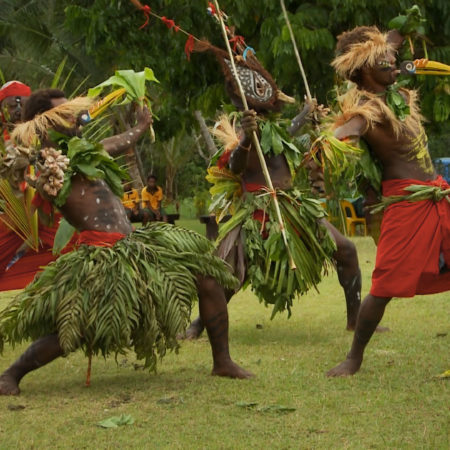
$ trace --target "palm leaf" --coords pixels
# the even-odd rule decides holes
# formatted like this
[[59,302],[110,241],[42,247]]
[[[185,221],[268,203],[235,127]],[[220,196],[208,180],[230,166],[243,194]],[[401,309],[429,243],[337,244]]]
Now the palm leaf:
[[25,242],[36,251],[38,250],[38,231],[37,212],[32,213],[32,208],[31,204],[34,193],[34,189],[28,187],[23,196],[17,197],[12,188],[11,184],[5,179],[0,179],[0,199],[2,200],[3,214],[0,215],[0,220],[9,228],[13,231]]

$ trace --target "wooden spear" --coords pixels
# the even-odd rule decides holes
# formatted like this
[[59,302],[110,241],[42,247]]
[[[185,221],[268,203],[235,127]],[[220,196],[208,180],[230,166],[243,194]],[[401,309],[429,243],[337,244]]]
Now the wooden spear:
[[[277,217],[284,243],[286,247],[289,258],[291,269],[296,269],[296,267],[290,250],[283,219],[276,194],[261,147],[258,138],[257,133],[253,130],[252,138],[262,169],[267,186],[273,196],[273,200]],[[243,105],[245,110],[249,110],[248,105],[237,71],[231,47],[229,42],[225,25],[221,13],[218,0],[214,0],[218,18],[232,67],[233,74],[238,87]]]
[[296,57],[300,70],[303,79],[306,92],[307,99],[312,102],[312,98],[308,83],[304,69],[298,49],[295,38],[287,12],[285,5],[284,0],[280,0],[281,5],[285,19],[290,35]]

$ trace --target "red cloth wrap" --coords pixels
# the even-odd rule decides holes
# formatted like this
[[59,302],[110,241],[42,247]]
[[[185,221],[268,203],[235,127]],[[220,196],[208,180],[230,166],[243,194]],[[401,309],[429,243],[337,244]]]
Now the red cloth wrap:
[[77,241],[77,245],[87,245],[99,247],[111,247],[118,241],[124,238],[126,236],[122,233],[86,230],[81,232],[80,231]]
[[31,95],[31,91],[30,87],[18,81],[11,81],[4,84],[0,90],[0,102],[3,101],[6,97],[17,96],[22,96],[27,97]]
[[232,153],[232,149],[226,149],[217,161],[217,167],[220,167],[218,168],[223,169],[228,163]]
[[[372,285],[370,293],[378,297],[412,297],[417,294],[431,294],[450,290],[450,271],[439,274],[439,257],[443,255],[447,268],[450,268],[450,204],[445,198],[439,202],[429,200],[408,202],[402,201],[389,206],[384,213],[382,222],[380,239],[378,244],[375,269],[372,275]],[[444,189],[449,189],[449,185],[439,176],[436,180],[425,182],[412,179],[400,179],[383,181],[382,186],[384,196],[407,195],[412,193],[403,189],[414,184],[430,186],[438,186]]]
[[[5,273],[5,269],[23,242],[19,236],[0,222],[0,291],[4,291],[18,289],[22,289],[30,283],[34,278],[36,274],[42,267],[47,265],[56,259],[58,255],[53,255],[52,252],[54,237],[59,224],[59,214],[55,219],[54,226],[48,227],[40,223],[39,230],[40,247],[38,252],[29,249],[25,255],[21,258]],[[74,237],[63,251],[65,253],[72,250],[75,242]]]
[[[267,221],[268,223],[269,215],[262,210],[255,210],[253,213],[253,219],[259,221],[261,224],[262,235],[263,239],[268,239],[268,233],[265,228]],[[260,190],[265,188],[265,186],[261,184],[255,183],[244,183],[244,190],[247,192],[256,192]]]

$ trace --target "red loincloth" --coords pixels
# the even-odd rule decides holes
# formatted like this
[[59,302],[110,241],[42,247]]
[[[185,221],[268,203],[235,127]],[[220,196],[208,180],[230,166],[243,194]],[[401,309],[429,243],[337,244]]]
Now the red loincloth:
[[[386,209],[382,219],[380,240],[378,244],[375,269],[372,275],[372,285],[370,293],[378,297],[412,297],[417,294],[432,294],[450,290],[450,271],[439,274],[439,259],[442,254],[448,270],[450,267],[450,204],[445,198],[439,202],[429,200],[408,202],[404,201],[393,204]],[[431,186],[439,186],[443,189],[449,189],[449,185],[439,176],[435,181],[425,182],[412,179],[401,179],[382,181],[383,196],[407,195],[412,193],[404,190],[408,186],[416,184]]]
[[124,234],[115,232],[109,232],[89,230],[84,231],[80,232],[77,241],[78,246],[83,244],[92,246],[101,247],[111,247],[118,241],[124,238],[125,236]]
[[[38,253],[30,248],[7,272],[5,270],[8,264],[14,256],[19,247],[23,244],[23,240],[15,233],[7,227],[0,220],[0,291],[22,289],[30,283],[34,278],[37,272],[44,266],[55,260],[58,257],[52,253],[54,238],[59,225],[59,221],[60,215],[56,213],[54,225],[49,227],[39,223],[39,232],[38,230],[40,244]],[[61,253],[65,253],[72,250],[76,241],[76,237],[74,237]]]

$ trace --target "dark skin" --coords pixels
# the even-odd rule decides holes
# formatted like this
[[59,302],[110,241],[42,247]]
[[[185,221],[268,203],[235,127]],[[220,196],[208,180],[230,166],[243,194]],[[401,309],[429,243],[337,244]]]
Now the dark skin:
[[[120,199],[115,196],[105,182],[99,181],[91,181],[77,174],[72,180],[72,190],[65,204],[60,210],[65,218],[80,231],[89,230],[121,233],[125,235],[131,233],[132,228]],[[230,357],[228,345],[228,319],[227,304],[223,290],[214,279],[205,277],[197,277],[200,313],[206,327],[211,345],[213,360],[212,374],[234,378],[248,378],[253,375],[234,363]],[[58,340],[58,336],[54,334],[37,339],[0,377],[0,395],[16,395],[20,393],[19,384],[21,380],[26,374],[43,366],[64,354]],[[146,108],[138,114],[138,124],[133,128],[122,134],[106,139],[102,142],[106,151],[113,155],[125,150],[135,143],[148,127],[151,122],[151,115]]]
[[[337,249],[333,256],[337,264],[338,279],[345,292],[347,310],[347,322],[346,329],[350,331],[355,329],[357,316],[360,304],[361,278],[355,245],[326,220],[322,218],[319,222],[327,228],[337,245]],[[252,142],[252,132],[258,132],[258,126],[256,122],[256,111],[245,111],[241,123],[244,133],[237,148],[233,152],[230,158],[229,167],[235,174],[241,174],[245,183],[251,183],[266,185],[259,159]],[[292,187],[292,176],[287,162],[283,154],[265,159],[267,164],[272,181],[275,188],[288,189]],[[186,332],[186,339],[195,339],[200,335],[203,329],[201,318],[196,318]],[[303,124],[311,109],[311,105],[307,105],[303,111],[292,121],[291,132],[298,130]],[[227,292],[227,299],[230,300],[234,292]],[[381,328],[377,331],[387,331]]]
[[22,109],[28,97],[20,96],[10,96],[3,99],[0,103],[0,109],[5,120],[4,124],[10,129],[13,128],[14,124],[20,122]]
[[[429,152],[421,158],[410,141],[417,137],[405,132],[399,136],[394,135],[390,124],[387,120],[364,133],[366,126],[365,119],[357,115],[335,131],[335,135],[340,139],[347,137],[364,137],[371,149],[383,165],[383,180],[414,178],[423,181],[436,178],[436,174],[432,166]],[[351,349],[344,361],[326,373],[330,377],[354,375],[360,368],[362,363],[365,348],[382,318],[387,304],[391,301],[391,297],[378,297],[368,294],[361,305],[357,320],[356,328]],[[387,87],[395,82],[399,72],[396,67],[395,55],[391,53],[386,53],[385,57],[380,59],[374,67],[364,67],[361,71],[361,78],[358,83],[358,87],[367,91],[383,95]],[[389,64],[385,64],[386,60]]]

